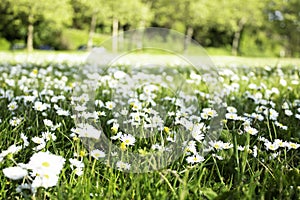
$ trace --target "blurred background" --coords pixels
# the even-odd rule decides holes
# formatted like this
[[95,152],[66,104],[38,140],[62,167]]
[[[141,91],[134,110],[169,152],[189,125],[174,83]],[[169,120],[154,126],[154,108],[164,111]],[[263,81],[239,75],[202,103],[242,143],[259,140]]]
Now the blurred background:
[[[300,0],[294,0],[164,0],[45,0],[1,0],[0,9],[0,51],[7,51],[59,50],[72,51],[87,51],[96,46],[100,46],[102,42],[112,36],[116,38],[113,49],[118,50],[122,44],[122,33],[128,30],[146,27],[157,27],[173,29],[179,32],[186,34],[188,39],[194,39],[202,45],[211,55],[230,55],[268,57],[300,57]],[[163,39],[168,40],[168,31],[164,34]]]

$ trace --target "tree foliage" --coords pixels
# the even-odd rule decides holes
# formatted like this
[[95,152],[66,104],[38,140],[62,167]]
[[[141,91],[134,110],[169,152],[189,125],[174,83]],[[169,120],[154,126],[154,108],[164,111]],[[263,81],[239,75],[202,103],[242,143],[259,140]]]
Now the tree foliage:
[[[57,48],[68,48],[60,33],[67,28],[83,30],[90,34],[87,43],[88,49],[92,48],[95,33],[100,32],[105,34],[110,33],[114,37],[124,30],[153,26],[171,28],[184,33],[188,36],[184,45],[188,45],[190,38],[197,39],[203,46],[226,47],[231,48],[232,54],[236,55],[246,52],[240,48],[249,49],[244,39],[251,40],[248,44],[269,47],[278,45],[282,47],[282,55],[293,56],[299,56],[300,8],[299,0],[268,0],[264,1],[258,0],[186,0],[113,0],[54,0],[50,1],[44,0],[2,0],[0,7],[0,16],[1,20],[0,29],[0,37],[5,38],[12,43],[20,39],[25,41],[30,51],[33,45],[37,46],[43,44],[53,45]],[[118,48],[118,41],[114,41],[114,49]]]

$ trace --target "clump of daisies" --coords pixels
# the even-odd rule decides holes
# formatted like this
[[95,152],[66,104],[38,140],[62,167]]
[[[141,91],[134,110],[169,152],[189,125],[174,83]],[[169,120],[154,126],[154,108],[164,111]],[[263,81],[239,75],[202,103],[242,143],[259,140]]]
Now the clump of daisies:
[[28,190],[30,188],[33,193],[35,193],[37,189],[41,187],[44,188],[48,188],[57,185],[59,178],[60,173],[64,165],[65,160],[62,156],[58,156],[51,153],[47,151],[48,152],[38,152],[32,155],[29,162],[27,164],[21,163],[17,164],[17,166],[10,167],[3,169],[3,172],[6,177],[12,180],[18,180],[23,179],[27,181]]

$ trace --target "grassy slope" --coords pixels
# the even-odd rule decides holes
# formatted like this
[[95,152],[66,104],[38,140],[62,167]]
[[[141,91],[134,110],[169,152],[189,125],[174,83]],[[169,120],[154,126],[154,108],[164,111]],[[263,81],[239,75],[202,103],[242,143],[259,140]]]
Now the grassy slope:
[[[37,60],[41,62],[46,61],[61,61],[84,62],[89,54],[89,52],[81,51],[47,51],[35,50],[34,52],[29,54],[25,51],[0,51],[0,60],[5,62],[18,61],[22,62],[23,61],[35,61]],[[300,65],[300,58],[270,58],[248,57],[222,56],[209,55],[214,64],[218,66],[235,65],[258,66],[262,66],[269,65],[267,66],[284,65]],[[155,60],[163,60],[168,63],[174,61],[174,56],[166,55],[161,55],[153,54],[155,55],[143,54],[132,54],[127,57],[131,62],[135,62],[138,60],[148,59]]]

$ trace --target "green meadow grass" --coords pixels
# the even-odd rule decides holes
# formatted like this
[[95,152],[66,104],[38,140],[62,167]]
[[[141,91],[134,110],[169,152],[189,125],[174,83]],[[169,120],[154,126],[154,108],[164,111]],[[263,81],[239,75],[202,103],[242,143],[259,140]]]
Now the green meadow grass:
[[[137,174],[124,172],[107,166],[102,162],[91,156],[88,149],[78,137],[71,137],[71,129],[75,127],[74,120],[70,116],[59,116],[53,106],[57,105],[62,109],[72,112],[71,100],[73,86],[81,64],[59,64],[55,63],[37,64],[21,63],[17,65],[13,64],[1,64],[0,87],[2,95],[0,102],[1,107],[0,114],[0,151],[5,151],[9,146],[14,144],[23,146],[20,152],[7,155],[0,164],[0,170],[13,166],[17,163],[27,163],[34,152],[33,148],[37,146],[31,139],[35,136],[39,136],[50,128],[43,123],[43,119],[49,119],[55,124],[61,123],[60,127],[52,131],[58,139],[48,141],[42,151],[49,151],[66,159],[64,166],[59,176],[59,180],[56,186],[47,188],[39,187],[34,194],[29,190],[24,189],[22,193],[15,191],[19,184],[32,182],[26,178],[15,181],[5,177],[4,173],[0,172],[0,199],[173,199],[300,199],[300,155],[298,147],[292,148],[291,143],[300,144],[300,104],[299,79],[300,73],[299,60],[293,59],[263,59],[224,57],[212,57],[220,66],[220,73],[223,80],[222,86],[229,92],[224,101],[230,106],[236,108],[238,117],[253,113],[264,115],[264,120],[252,119],[251,126],[259,132],[254,135],[245,132],[242,120],[223,120],[224,125],[219,140],[231,144],[232,148],[220,150],[214,149],[204,157],[205,161],[195,164],[188,163],[184,154],[181,157],[162,169],[151,172]],[[25,104],[15,97],[36,94],[32,90],[37,91],[35,100],[50,104],[50,108],[43,113],[33,109],[34,102]],[[107,135],[113,135],[111,126],[104,123],[112,117],[115,112],[105,109],[106,115],[99,118]],[[69,158],[76,158],[84,163],[83,172],[81,176],[76,175],[69,162]],[[286,146],[274,150],[268,149],[265,143],[261,141],[262,137],[271,142],[280,139],[287,142]],[[259,113],[256,108],[263,105],[278,112],[278,116],[276,120],[271,119],[263,113]],[[98,96],[103,102],[112,101],[110,93],[100,93],[104,90],[113,91],[107,83],[102,85]],[[173,68],[184,78],[190,79],[191,70],[178,66]],[[144,146],[138,139],[133,147],[128,147],[125,151],[137,151]],[[198,96],[200,109],[208,106],[208,99]],[[21,123],[16,126],[11,126],[10,121],[14,117],[22,117]],[[131,74],[131,66],[117,66],[116,69]],[[166,95],[158,84],[160,90],[154,100],[157,102]],[[51,97],[60,95],[64,96],[66,100],[60,100],[56,103],[51,102]],[[25,147],[20,135],[22,133],[27,136],[29,141],[29,146]],[[11,102],[17,102],[18,108],[12,111],[7,108]],[[205,83],[195,83],[194,86],[200,90]],[[276,121],[287,127],[287,131],[277,126]],[[275,87],[279,92],[266,95]],[[235,63],[249,67],[239,67],[230,65]],[[256,103],[260,99],[264,99],[268,103]],[[287,116],[286,110],[292,111],[293,115]],[[167,106],[169,110],[174,109],[171,104]],[[41,92],[52,90],[53,94]],[[286,101],[288,108],[282,108]],[[252,84],[256,84],[254,88],[248,88]],[[109,76],[113,77],[112,72],[107,72]],[[5,54],[0,54],[5,61]],[[253,155],[256,147],[257,155]],[[83,56],[84,52],[77,55]],[[247,97],[248,93],[252,98]],[[244,146],[244,150],[239,149]]]

